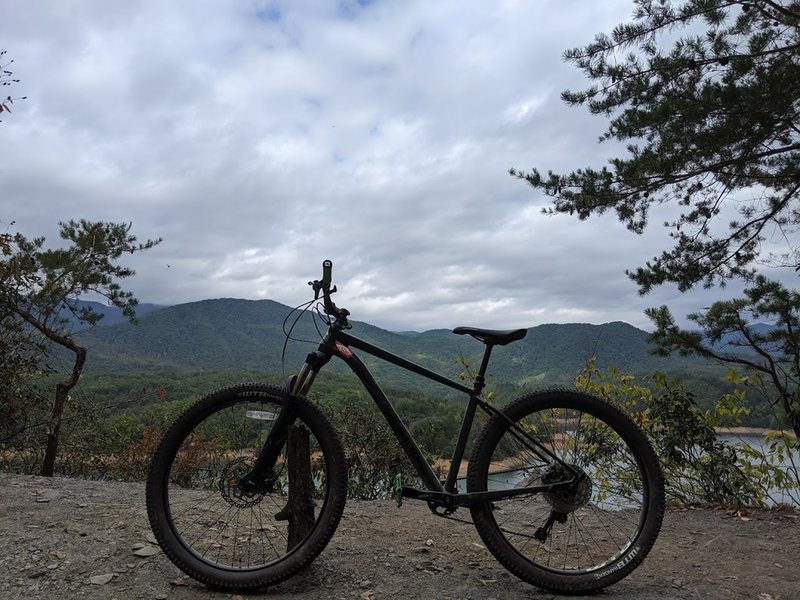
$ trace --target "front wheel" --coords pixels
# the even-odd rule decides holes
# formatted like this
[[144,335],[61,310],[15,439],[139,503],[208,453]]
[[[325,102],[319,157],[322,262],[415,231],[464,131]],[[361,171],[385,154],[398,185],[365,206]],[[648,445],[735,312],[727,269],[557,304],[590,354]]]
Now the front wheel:
[[550,390],[529,394],[512,402],[490,420],[477,440],[469,465],[467,483],[469,492],[553,485],[553,490],[514,496],[504,500],[477,504],[471,507],[474,523],[487,548],[508,570],[537,587],[559,593],[588,593],[619,581],[639,565],[654,543],[660,529],[665,504],[663,478],[657,458],[644,434],[626,414],[598,397],[573,390]]
[[284,389],[260,384],[245,384],[220,390],[199,400],[180,415],[163,436],[151,460],[146,487],[147,514],[156,539],[167,556],[184,572],[207,585],[232,590],[255,590],[278,582],[298,572],[320,553],[333,534],[341,516],[346,498],[347,480],[343,449],[328,420],[315,406],[301,398],[292,398],[293,423],[273,468],[258,485],[248,488],[239,482],[250,473],[270,431],[284,409],[287,398]]

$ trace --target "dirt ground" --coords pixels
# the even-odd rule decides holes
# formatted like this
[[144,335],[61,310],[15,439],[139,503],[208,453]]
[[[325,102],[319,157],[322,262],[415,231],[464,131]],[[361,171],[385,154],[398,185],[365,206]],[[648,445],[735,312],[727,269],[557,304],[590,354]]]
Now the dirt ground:
[[[145,514],[143,484],[0,475],[0,599],[17,600],[85,598],[161,600],[165,599],[240,600],[236,595],[210,590],[183,576],[154,545]],[[342,522],[329,546],[309,569],[285,583],[247,598],[280,600],[355,599],[446,599],[501,600],[554,598],[507,573],[482,546],[473,526],[434,517],[424,504],[407,501],[400,509],[391,501],[348,503]],[[800,555],[800,515],[789,511],[668,510],[660,537],[649,557],[632,575],[597,596],[601,598],[651,600],[668,598],[785,600],[800,598],[800,582],[796,563]]]

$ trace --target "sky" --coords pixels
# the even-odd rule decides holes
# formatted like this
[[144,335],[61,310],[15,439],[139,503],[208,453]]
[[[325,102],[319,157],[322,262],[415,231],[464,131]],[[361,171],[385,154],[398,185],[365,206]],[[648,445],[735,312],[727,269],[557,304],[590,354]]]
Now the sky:
[[548,323],[625,321],[648,330],[644,308],[668,303],[678,317],[736,293],[738,287],[681,294],[665,286],[642,298],[625,274],[670,246],[667,231],[660,226],[669,208],[656,211],[644,236],[630,233],[612,215],[581,221],[567,215],[543,216],[548,199],[508,173],[509,168],[564,171],[603,164],[620,148],[597,141],[607,122],[560,101],[561,90],[586,87],[584,76],[560,57],[565,49],[579,46],[631,17],[631,0],[370,1],[142,0],[0,0],[0,44],[19,83],[11,87],[14,113],[0,115],[0,231],[17,231],[58,245],[58,222],[80,218],[129,223],[139,240],[163,238],[158,246],[126,260],[138,273],[122,285],[144,302],[171,304],[221,297],[271,299],[294,306],[311,298],[306,282],[320,277],[322,260],[333,260],[337,304],[349,308],[354,318],[393,330],[422,330],[463,325],[500,328],[527,327]]

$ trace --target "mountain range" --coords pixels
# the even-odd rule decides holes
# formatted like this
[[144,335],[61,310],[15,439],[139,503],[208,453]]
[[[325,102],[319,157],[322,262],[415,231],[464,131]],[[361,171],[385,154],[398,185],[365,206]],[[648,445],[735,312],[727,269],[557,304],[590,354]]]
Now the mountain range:
[[[94,301],[77,301],[76,306],[77,310],[84,309],[91,309],[92,312],[102,315],[99,325],[111,325],[125,322],[128,320],[123,315],[122,310],[113,305],[109,305]],[[66,328],[73,332],[92,327],[82,322],[69,311],[65,309],[63,309],[60,316],[66,320]],[[141,303],[136,306],[136,313],[138,318],[152,311],[161,309],[166,307],[161,305],[146,303]]]
[[[153,371],[188,372],[238,370],[258,370],[266,373],[295,372],[308,352],[314,349],[325,326],[317,320],[316,326],[311,312],[290,315],[292,308],[270,300],[212,299],[166,307],[157,307],[138,312],[138,325],[103,318],[103,324],[78,331],[75,337],[90,350],[86,366],[88,372]],[[525,339],[495,349],[489,369],[498,382],[518,384],[569,383],[592,355],[601,367],[611,363],[626,372],[643,373],[657,370],[678,373],[699,363],[696,359],[657,357],[651,354],[646,332],[622,322],[600,324],[547,324],[530,328]],[[457,358],[464,355],[476,367],[482,355],[483,345],[470,337],[455,335],[445,328],[422,332],[391,332],[363,322],[353,322],[352,334],[433,370],[454,377],[463,369]],[[405,387],[414,376],[360,352],[362,357],[380,382]],[[284,330],[289,328],[295,317],[299,317],[287,342]],[[338,361],[332,361],[333,370],[345,371],[346,367]]]

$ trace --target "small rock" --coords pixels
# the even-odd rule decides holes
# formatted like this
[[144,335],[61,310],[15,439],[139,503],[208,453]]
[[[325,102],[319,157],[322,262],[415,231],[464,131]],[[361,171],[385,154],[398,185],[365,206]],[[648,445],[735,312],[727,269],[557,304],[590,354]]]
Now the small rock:
[[114,575],[113,572],[109,574],[97,575],[89,577],[89,583],[96,585],[104,585],[108,583],[113,579]]
[[157,545],[157,541],[153,533],[151,532],[146,535],[146,540],[150,543],[154,545]]
[[157,547],[153,546],[145,546],[134,551],[133,554],[140,557],[149,557],[159,553],[161,551]]
[[360,582],[360,585],[361,589],[366,589],[372,587],[372,582],[369,580],[364,580]]

